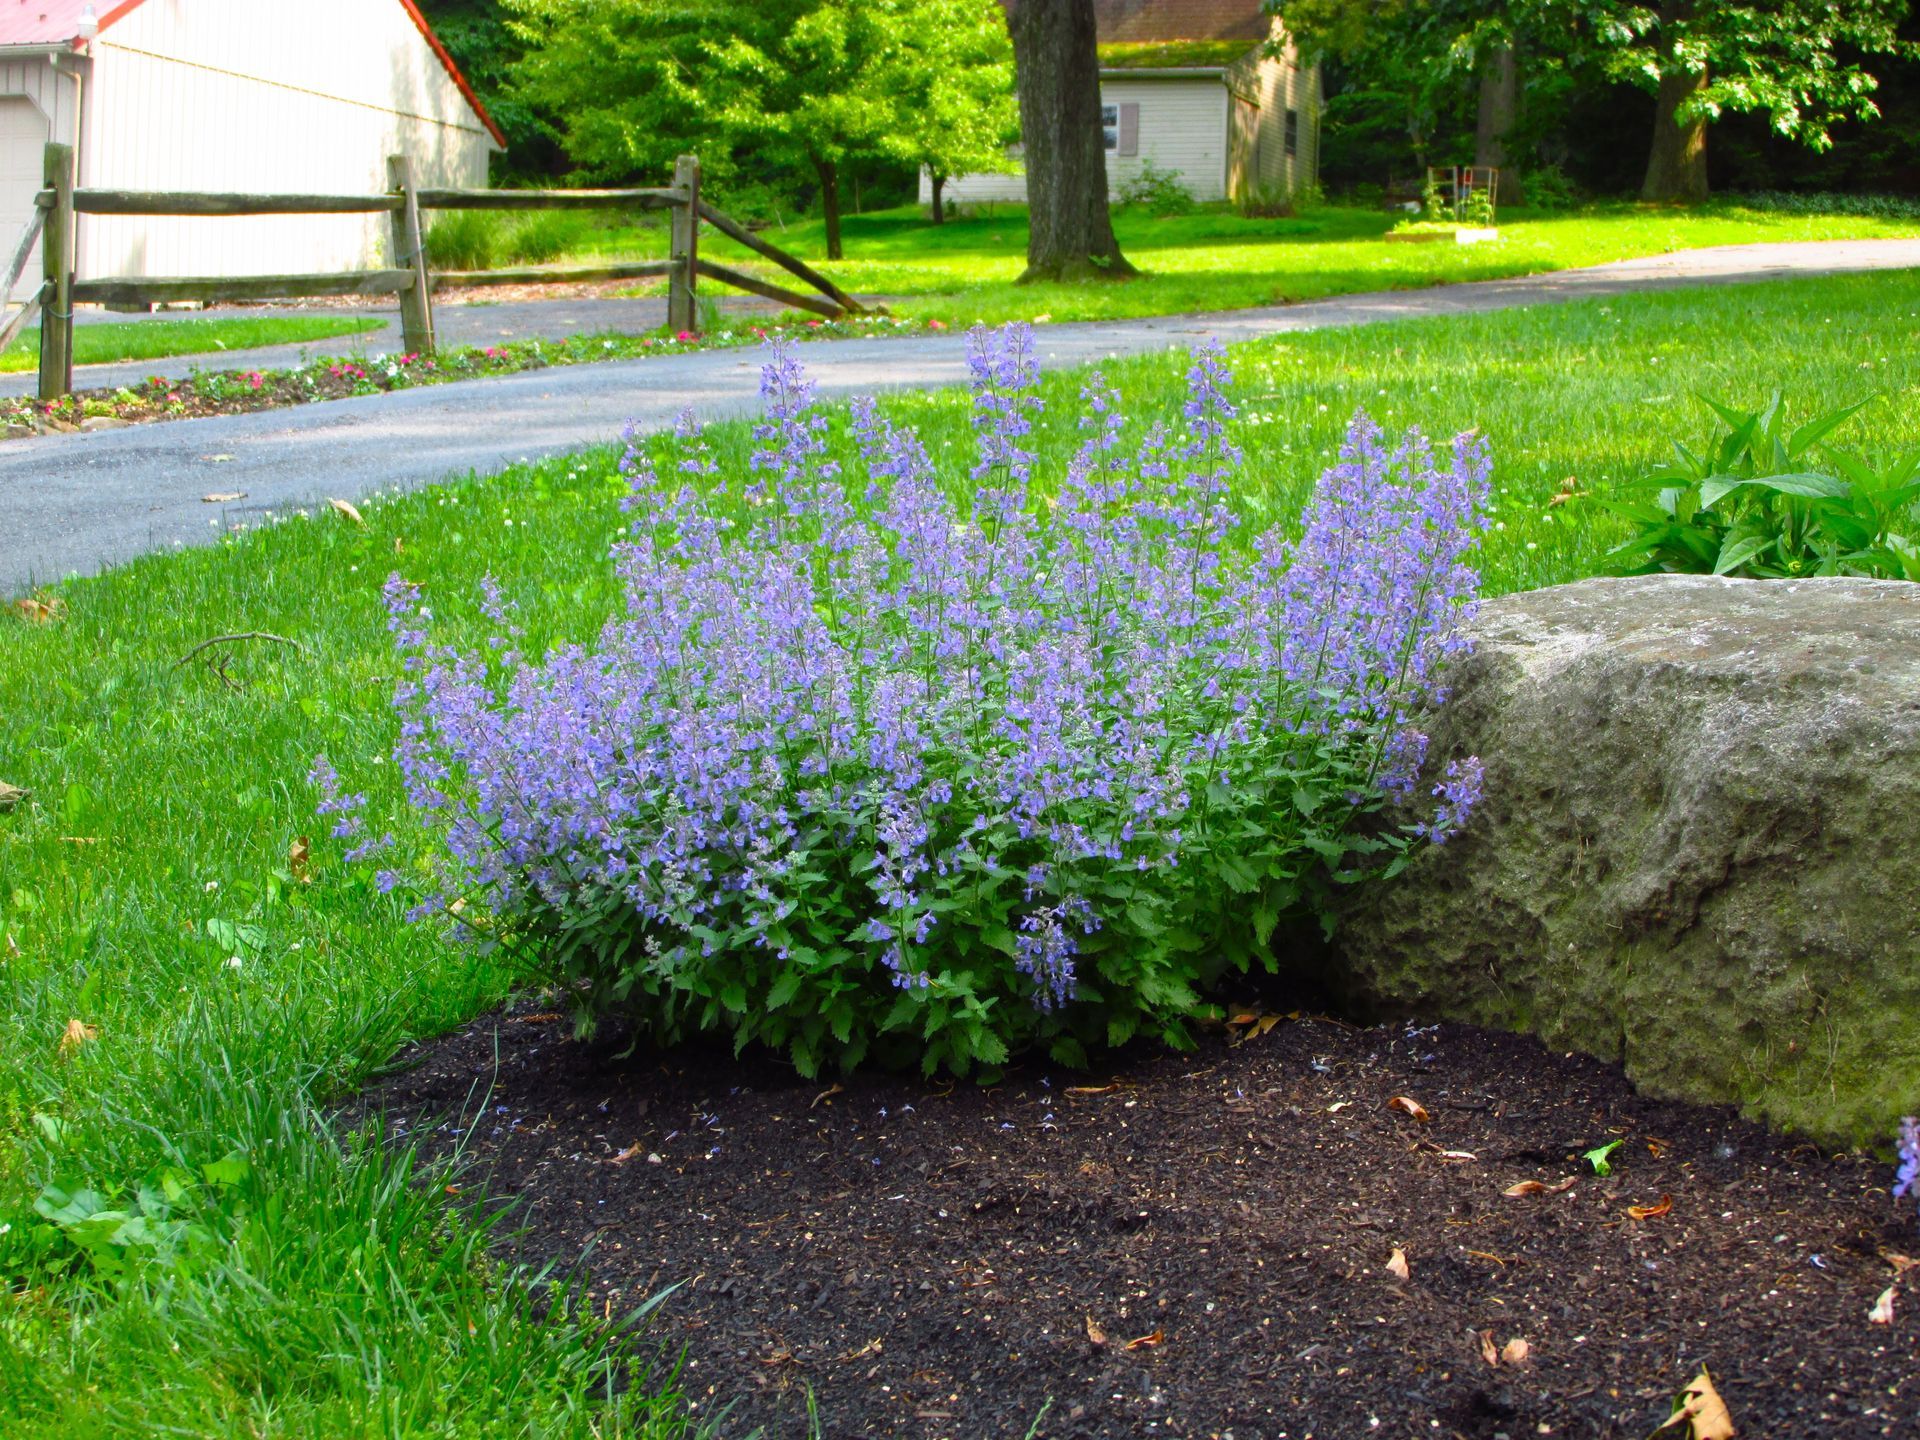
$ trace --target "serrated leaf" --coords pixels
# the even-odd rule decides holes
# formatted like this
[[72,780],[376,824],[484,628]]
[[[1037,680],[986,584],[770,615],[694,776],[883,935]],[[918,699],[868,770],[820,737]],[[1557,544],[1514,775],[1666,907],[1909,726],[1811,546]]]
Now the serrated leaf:
[[794,969],[790,968],[781,972],[769,989],[765,1004],[767,1010],[772,1011],[778,1010],[789,1004],[798,993],[803,983],[801,973]]

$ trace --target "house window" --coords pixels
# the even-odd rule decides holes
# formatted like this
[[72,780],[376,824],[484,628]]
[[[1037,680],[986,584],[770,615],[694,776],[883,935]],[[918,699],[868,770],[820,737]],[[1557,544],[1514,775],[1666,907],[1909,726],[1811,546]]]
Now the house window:
[[1299,114],[1296,109],[1290,108],[1285,111],[1284,128],[1284,152],[1289,158],[1298,154],[1299,132]]
[[1101,121],[1104,149],[1108,151],[1116,151],[1119,144],[1119,107],[1115,105],[1101,105]]

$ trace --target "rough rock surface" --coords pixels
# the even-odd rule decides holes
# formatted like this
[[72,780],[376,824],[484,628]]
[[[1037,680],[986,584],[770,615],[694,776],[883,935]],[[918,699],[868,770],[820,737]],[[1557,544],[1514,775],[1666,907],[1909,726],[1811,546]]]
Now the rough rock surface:
[[1920,1111],[1920,585],[1856,580],[1757,581],[1661,576],[1586,582],[1501,598],[1482,610],[1477,654],[1461,666],[1454,698],[1433,740],[1436,757],[1478,752],[1487,766],[1487,799],[1467,831],[1390,883],[1362,892],[1342,926],[1343,980],[1365,1001],[1536,1033],[1553,1046],[1620,1060],[1641,1087],[1659,1095],[1739,1103],[1754,1115],[1829,1142],[1889,1142],[1897,1116]]

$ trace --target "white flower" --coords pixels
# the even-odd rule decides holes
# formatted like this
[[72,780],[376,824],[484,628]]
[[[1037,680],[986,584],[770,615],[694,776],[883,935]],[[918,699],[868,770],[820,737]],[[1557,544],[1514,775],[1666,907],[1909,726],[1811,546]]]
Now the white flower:
[[203,888],[205,893],[214,893],[218,891],[221,883],[216,880],[211,880],[206,882]]
[[229,957],[226,963],[227,968],[237,970],[243,968],[243,959],[238,955]]

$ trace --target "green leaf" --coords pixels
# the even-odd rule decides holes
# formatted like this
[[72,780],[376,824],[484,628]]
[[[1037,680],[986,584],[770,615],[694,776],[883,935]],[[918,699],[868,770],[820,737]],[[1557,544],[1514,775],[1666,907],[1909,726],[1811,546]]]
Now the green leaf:
[[1071,1069],[1081,1070],[1088,1067],[1088,1059],[1083,1046],[1078,1040],[1068,1036],[1063,1036],[1054,1040],[1049,1048],[1049,1056],[1055,1063]]
[[243,1153],[236,1151],[201,1167],[202,1178],[208,1185],[218,1188],[227,1188],[240,1184],[250,1173],[251,1167]]
[[1746,485],[1757,486],[1780,493],[1804,497],[1825,498],[1845,498],[1849,493],[1847,483],[1833,476],[1812,472],[1744,478],[1722,475],[1710,477],[1701,483],[1701,503],[1704,508],[1713,508],[1720,499]]
[[1730,534],[1722,547],[1714,566],[1713,572],[1716,576],[1725,575],[1738,568],[1777,543],[1770,537],[1748,536],[1737,539]]
[[1820,442],[1848,419],[1869,404],[1874,397],[1870,397],[1816,417],[1796,429],[1787,441],[1789,455],[1796,458],[1810,447]]
[[770,1011],[778,1010],[789,1004],[799,992],[803,982],[802,972],[789,967],[777,977],[769,990],[765,1004],[766,1009]]

